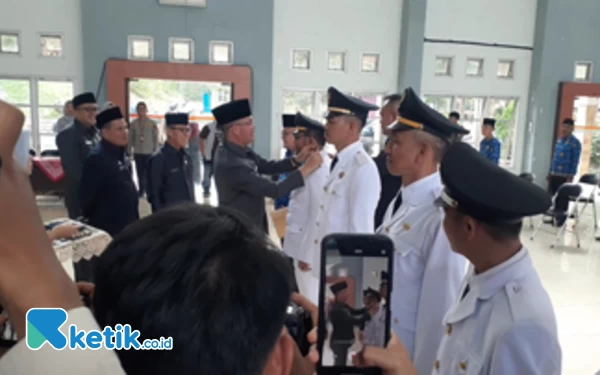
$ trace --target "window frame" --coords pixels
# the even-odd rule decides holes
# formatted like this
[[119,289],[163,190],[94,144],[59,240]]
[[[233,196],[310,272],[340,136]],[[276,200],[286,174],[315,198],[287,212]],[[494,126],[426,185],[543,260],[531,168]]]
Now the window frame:
[[[326,56],[326,69],[328,72],[341,73],[346,73],[347,71],[347,55],[348,55],[346,51],[334,50],[328,50]],[[342,56],[342,69],[332,69],[330,66],[330,56],[333,54],[341,54]]]
[[[195,63],[195,42],[192,38],[174,37],[170,37],[169,40],[169,62],[174,63]],[[176,43],[187,43],[189,46],[189,60],[181,60],[175,58],[175,52],[174,48]]]
[[[65,59],[65,38],[64,33],[56,32],[38,32],[38,39],[40,43],[38,53],[38,57],[42,58],[55,59]],[[51,38],[54,37],[58,37],[61,41],[61,56],[47,56],[43,54],[42,45],[42,38]]]
[[[212,65],[234,65],[234,45],[233,41],[214,40],[209,42],[209,63]],[[213,47],[218,45],[227,45],[229,50],[229,55],[230,61],[224,62],[219,61],[215,61],[215,55]]]
[[[514,79],[516,74],[515,75],[516,65],[516,60],[514,59],[498,59],[498,60],[496,68],[496,78],[501,79]],[[505,76],[503,75],[499,75],[499,65],[502,63],[510,63],[511,68],[509,71],[510,75]]]
[[[439,56],[435,56],[434,65],[434,70],[433,72],[435,77],[453,77],[454,67],[454,61],[455,57],[453,56],[445,55],[441,55]],[[445,73],[439,73],[436,68],[437,66],[438,59],[443,59],[448,60],[449,64],[447,69]]]
[[[380,74],[381,72],[381,53],[377,52],[363,52],[360,56],[359,64],[360,68],[360,72],[366,74]],[[376,58],[376,69],[371,71],[372,70],[364,70],[363,65],[364,58],[370,56],[375,56]]]
[[[154,38],[150,36],[144,35],[128,35],[128,60],[141,61],[154,61]],[[149,42],[149,57],[138,57],[134,56],[134,52],[133,43],[136,41],[145,41]]]
[[[299,72],[311,72],[313,67],[313,53],[312,49],[308,48],[292,48],[291,52],[291,56],[290,65],[292,71]],[[308,54],[308,67],[306,68],[296,67],[294,64],[294,60],[295,54],[298,52],[307,52]]]
[[[485,63],[484,58],[480,57],[468,57],[466,61],[465,74],[466,77],[471,78],[483,78],[484,76],[484,67]],[[479,68],[477,74],[469,74],[468,70],[470,61],[471,62],[479,62]]]
[[[5,56],[22,56],[22,49],[21,32],[17,30],[0,30],[0,55]],[[1,36],[16,36],[17,40],[18,52],[12,52],[4,51],[2,48]]]
[[[574,66],[574,81],[577,82],[592,82],[593,72],[593,62],[591,61],[575,61]],[[577,69],[579,65],[587,65],[586,79],[578,79],[576,75],[577,71]]]

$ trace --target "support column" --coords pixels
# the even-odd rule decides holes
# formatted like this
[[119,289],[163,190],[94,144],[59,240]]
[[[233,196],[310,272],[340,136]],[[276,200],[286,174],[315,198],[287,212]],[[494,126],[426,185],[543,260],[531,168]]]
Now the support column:
[[407,87],[411,87],[419,94],[420,92],[422,73],[424,40],[425,36],[425,28],[427,0],[404,0],[403,3],[401,27],[401,43],[399,63],[398,86],[398,93]]

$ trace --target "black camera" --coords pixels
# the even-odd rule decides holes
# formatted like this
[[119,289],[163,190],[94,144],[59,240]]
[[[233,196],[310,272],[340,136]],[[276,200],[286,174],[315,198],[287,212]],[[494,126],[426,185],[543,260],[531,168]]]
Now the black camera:
[[304,308],[291,301],[287,309],[285,319],[285,325],[288,331],[295,341],[302,355],[305,356],[308,354],[310,348],[310,344],[307,337],[308,333],[312,330],[313,326],[312,318],[308,312],[304,310]]

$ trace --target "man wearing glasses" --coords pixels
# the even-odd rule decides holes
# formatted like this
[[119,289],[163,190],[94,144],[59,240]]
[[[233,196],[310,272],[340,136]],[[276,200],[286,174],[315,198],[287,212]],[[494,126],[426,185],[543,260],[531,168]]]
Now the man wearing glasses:
[[188,202],[195,202],[192,159],[184,150],[188,146],[191,129],[189,125],[188,114],[182,113],[170,113],[165,115],[167,140],[162,148],[150,157],[147,168],[147,188],[148,200],[152,207],[153,212],[178,204]]
[[56,142],[60,155],[62,164],[66,178],[66,183],[65,202],[69,216],[72,220],[81,217],[81,211],[79,195],[80,184],[84,162],[91,151],[100,141],[100,135],[95,126],[98,107],[94,93],[84,93],[74,97],[72,101],[74,110],[74,120],[72,124],[60,132],[56,138]]

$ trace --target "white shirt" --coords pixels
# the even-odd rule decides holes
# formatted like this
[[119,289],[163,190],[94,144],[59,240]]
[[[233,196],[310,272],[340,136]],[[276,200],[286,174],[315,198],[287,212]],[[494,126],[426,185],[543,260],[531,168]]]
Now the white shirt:
[[372,316],[371,321],[366,322],[364,330],[364,345],[367,345],[381,347],[385,347],[385,327],[386,323],[385,318],[385,310],[384,305],[380,305],[380,307],[376,314]]
[[365,151],[361,142],[357,141],[344,149],[337,154],[338,161],[325,182],[324,191],[319,207],[319,213],[312,224],[311,229],[307,234],[307,243],[311,244],[309,252],[313,274],[318,278],[320,271],[321,241],[327,235],[333,233],[365,233],[372,234],[374,230],[374,216],[381,189],[379,176],[377,168],[373,160]]
[[296,260],[300,260],[309,263],[312,261],[307,251],[310,247],[309,239],[305,235],[319,212],[319,205],[324,194],[323,189],[328,178],[331,160],[325,151],[321,149],[320,153],[323,159],[322,165],[312,174],[307,177],[303,187],[296,189],[291,192],[288,208],[288,212],[286,220],[286,231],[283,249],[288,256]]
[[392,214],[394,204],[397,198],[392,201],[377,232],[389,236],[395,244],[395,259],[391,301],[392,329],[405,346],[420,374],[426,374],[431,371],[432,364],[435,359],[438,346],[444,332],[441,322],[445,313],[456,300],[465,274],[467,260],[463,257],[452,251],[442,225],[444,217],[443,210],[433,204],[443,189],[439,172],[401,188],[402,203],[397,212]]
[[[91,350],[73,350],[66,348],[62,350],[55,350],[48,343],[38,350],[31,350],[26,347],[26,340],[22,339],[0,359],[0,374],[55,375],[125,375],[118,358],[116,352],[107,349]],[[63,334],[68,335],[69,325],[76,325],[79,330],[100,330],[90,310],[84,307],[68,310],[68,320],[60,327]]]
[[457,300],[445,316],[444,321],[446,332],[441,342],[431,374],[505,375],[509,374],[546,375],[559,375],[561,371],[561,350],[558,342],[556,319],[551,301],[539,278],[526,249],[522,249],[507,261],[479,275],[469,274],[464,285],[469,285],[469,291],[462,300]]

